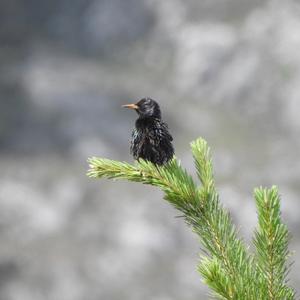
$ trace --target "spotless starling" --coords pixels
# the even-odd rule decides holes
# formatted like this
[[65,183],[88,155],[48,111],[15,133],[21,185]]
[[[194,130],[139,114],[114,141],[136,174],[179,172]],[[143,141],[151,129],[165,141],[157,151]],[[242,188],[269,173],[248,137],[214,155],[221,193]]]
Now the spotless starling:
[[129,104],[123,105],[123,107],[133,109],[137,112],[138,118],[135,123],[135,128],[132,133],[132,137],[130,151],[135,160],[143,159],[152,162],[152,163],[160,166],[165,164],[174,156],[174,149],[171,142],[173,139],[171,135],[168,131],[168,125],[161,120],[161,113],[160,108],[157,102],[150,98],[143,98],[135,104]]

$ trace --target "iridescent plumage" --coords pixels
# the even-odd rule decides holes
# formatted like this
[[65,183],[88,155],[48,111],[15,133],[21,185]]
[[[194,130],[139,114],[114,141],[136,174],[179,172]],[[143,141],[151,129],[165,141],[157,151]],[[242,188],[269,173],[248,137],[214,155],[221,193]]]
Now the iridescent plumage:
[[144,98],[135,104],[125,105],[125,107],[132,108],[136,110],[139,116],[135,123],[135,128],[132,133],[131,145],[130,150],[134,158],[138,160],[141,159],[147,160],[157,165],[164,165],[174,156],[174,149],[171,143],[173,139],[168,130],[168,125],[161,120],[161,114],[159,106],[157,102],[149,98]]

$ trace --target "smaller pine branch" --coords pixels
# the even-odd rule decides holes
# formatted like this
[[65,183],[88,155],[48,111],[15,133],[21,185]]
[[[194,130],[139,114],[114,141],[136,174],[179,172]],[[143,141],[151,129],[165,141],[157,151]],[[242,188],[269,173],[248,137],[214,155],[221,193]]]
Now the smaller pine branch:
[[254,240],[253,241],[256,249],[257,267],[263,276],[264,282],[263,286],[266,288],[266,299],[275,300],[293,299],[295,297],[295,293],[291,288],[287,286],[287,276],[289,271],[289,267],[287,261],[290,256],[288,248],[290,237],[287,227],[281,222],[280,199],[277,187],[274,186],[270,189],[266,189],[262,188],[256,189],[254,193],[255,197],[258,215],[258,227],[255,232]]
[[204,139],[200,138],[191,143],[191,147],[197,172],[198,178],[199,178],[201,182],[203,187],[209,192],[209,191],[214,189],[214,180],[212,162],[210,151],[210,149],[207,144],[207,143]]
[[203,280],[207,285],[211,287],[213,291],[218,291],[214,293],[213,292],[212,296],[218,299],[232,299],[233,292],[233,288],[230,281],[228,277],[221,267],[222,263],[216,258],[211,258],[203,256],[201,259],[201,264],[199,264],[198,269],[199,273],[203,276],[204,280]]

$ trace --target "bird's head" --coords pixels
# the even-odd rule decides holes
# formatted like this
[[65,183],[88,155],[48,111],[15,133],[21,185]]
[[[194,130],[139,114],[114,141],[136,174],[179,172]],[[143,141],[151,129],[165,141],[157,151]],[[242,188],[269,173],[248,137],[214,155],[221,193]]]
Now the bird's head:
[[123,107],[133,109],[137,112],[140,118],[147,118],[151,117],[159,119],[161,119],[161,113],[160,108],[157,102],[150,98],[144,98],[140,100],[135,104],[129,104],[123,105]]

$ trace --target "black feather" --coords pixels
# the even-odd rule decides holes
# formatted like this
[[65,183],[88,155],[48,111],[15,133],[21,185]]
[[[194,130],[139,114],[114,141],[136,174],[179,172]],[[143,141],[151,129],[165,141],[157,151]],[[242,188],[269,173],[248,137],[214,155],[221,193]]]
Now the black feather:
[[173,138],[169,132],[167,124],[162,121],[160,109],[158,103],[149,98],[145,98],[136,103],[137,108],[136,110],[140,117],[136,120],[135,127],[132,133],[132,137],[130,151],[135,159],[139,160],[140,158],[151,162],[157,165],[164,165],[174,156],[174,149],[172,143]]

